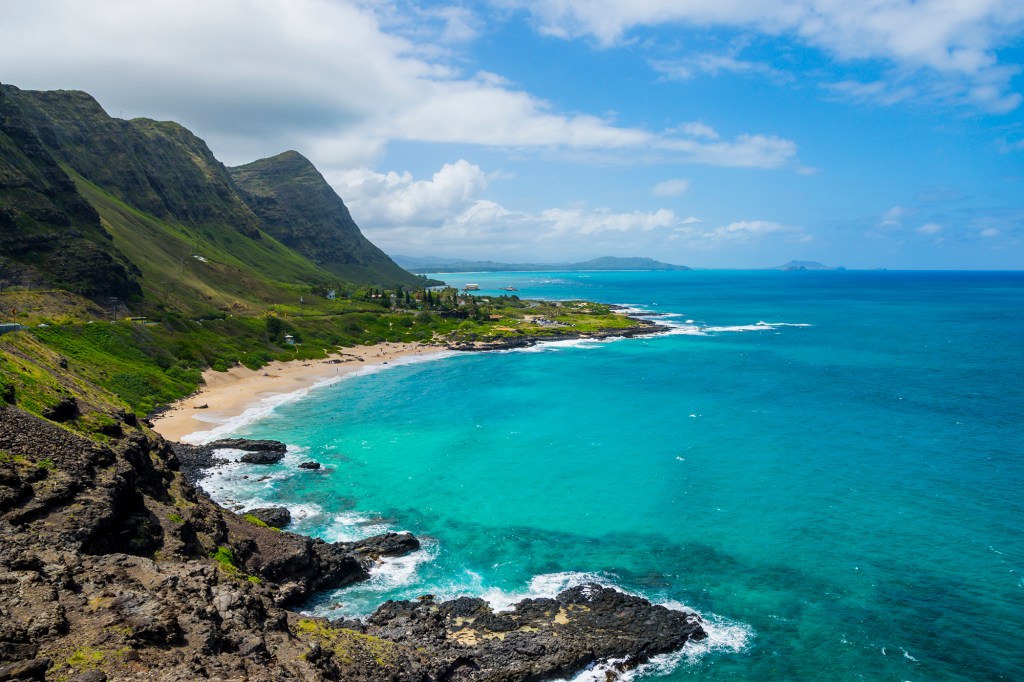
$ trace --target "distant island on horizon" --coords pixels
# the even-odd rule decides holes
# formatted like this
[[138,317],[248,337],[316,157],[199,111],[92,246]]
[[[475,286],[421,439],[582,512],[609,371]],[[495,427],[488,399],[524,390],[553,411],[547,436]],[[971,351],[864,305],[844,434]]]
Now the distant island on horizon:
[[393,260],[408,271],[417,274],[425,273],[448,272],[561,271],[588,270],[631,270],[688,271],[693,269],[687,266],[671,264],[644,257],[602,257],[575,263],[505,263],[486,260],[475,260],[426,256],[418,257],[394,255]]
[[[698,268],[667,263],[646,257],[601,257],[581,262],[541,263],[509,263],[493,261],[429,256],[392,255],[393,261],[408,271],[416,274],[486,272],[546,272],[569,271],[679,271],[707,270],[720,268]],[[759,268],[726,268],[731,269],[771,270],[792,272],[805,271],[842,271],[847,269],[842,266],[832,267],[816,261],[802,260],[792,260],[784,264]]]

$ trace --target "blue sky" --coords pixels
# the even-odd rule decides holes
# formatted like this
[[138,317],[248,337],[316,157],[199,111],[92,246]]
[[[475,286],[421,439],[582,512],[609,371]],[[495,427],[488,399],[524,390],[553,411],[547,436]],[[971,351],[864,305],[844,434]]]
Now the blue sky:
[[303,0],[132,1],[0,0],[0,81],[28,89],[81,89],[92,93],[113,116],[178,120],[194,131],[230,166],[296,148],[312,160],[345,200],[365,234],[389,253],[550,262],[610,255],[645,256],[698,267],[762,267],[799,259],[857,268],[1024,268],[1024,4],[1017,0],[784,0],[768,3],[751,0],[493,0],[470,3]]

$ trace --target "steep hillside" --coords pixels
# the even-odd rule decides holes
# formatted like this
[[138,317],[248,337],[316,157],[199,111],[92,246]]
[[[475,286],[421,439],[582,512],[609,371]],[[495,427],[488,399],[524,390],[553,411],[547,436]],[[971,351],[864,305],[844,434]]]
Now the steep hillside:
[[110,296],[133,298],[141,293],[133,267],[111,241],[111,235],[102,228],[97,212],[77,190],[73,182],[49,154],[33,127],[9,94],[12,90],[3,85],[0,89],[0,287],[14,285],[55,286],[93,297]]
[[254,315],[275,304],[295,304],[312,290],[345,289],[344,282],[380,286],[423,285],[424,280],[401,269],[362,235],[341,200],[307,160],[293,151],[230,171],[216,159],[203,141],[178,124],[147,119],[121,120],[110,117],[89,94],[75,91],[34,92],[0,84],[0,289],[9,284],[38,289],[40,285],[60,287],[95,299],[118,296],[138,315],[166,309],[203,317],[213,310]]
[[126,121],[110,117],[89,94],[76,91],[26,91],[6,86],[53,155],[88,180],[129,204],[158,218],[180,222],[208,230],[229,227],[252,239],[259,239],[259,221],[239,195],[225,167],[217,160],[204,142],[177,123],[138,119]]
[[263,228],[282,242],[343,279],[368,283],[381,281],[408,284],[420,281],[402,269],[362,235],[344,203],[313,165],[298,152],[290,151],[228,170],[243,192],[249,204],[263,221]]

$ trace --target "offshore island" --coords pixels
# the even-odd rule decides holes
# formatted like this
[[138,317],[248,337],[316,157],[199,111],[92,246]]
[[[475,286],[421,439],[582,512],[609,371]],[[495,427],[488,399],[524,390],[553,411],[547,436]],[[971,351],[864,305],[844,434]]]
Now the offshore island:
[[577,586],[551,599],[526,599],[508,611],[496,612],[482,599],[465,597],[443,602],[426,593],[414,602],[386,602],[365,621],[306,617],[300,609],[313,594],[366,580],[378,563],[420,547],[412,534],[390,533],[355,542],[329,543],[280,529],[288,523],[272,510],[240,515],[223,508],[193,483],[216,461],[217,446],[244,450],[255,468],[280,459],[281,442],[236,440],[199,446],[171,442],[203,427],[194,415],[226,418],[265,396],[310,387],[358,367],[412,354],[522,347],[549,339],[627,336],[657,332],[658,326],[595,303],[526,301],[514,296],[481,296],[406,272],[362,236],[343,203],[309,161],[294,151],[231,169],[218,162],[204,142],[176,123],[110,118],[88,94],[73,91],[31,92],[2,84],[0,94],[0,455],[0,681],[33,680],[539,680],[569,677],[600,664],[609,677],[706,636],[697,614],[671,610],[596,584]]

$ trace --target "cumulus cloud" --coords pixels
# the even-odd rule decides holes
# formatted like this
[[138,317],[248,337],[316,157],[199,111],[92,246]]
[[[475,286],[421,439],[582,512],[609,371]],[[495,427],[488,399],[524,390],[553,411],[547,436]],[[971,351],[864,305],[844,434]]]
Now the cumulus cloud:
[[201,135],[227,164],[239,163],[297,147],[323,170],[376,165],[392,141],[477,145],[521,151],[587,151],[635,161],[654,158],[704,164],[776,168],[790,163],[797,150],[792,141],[754,132],[726,140],[709,137],[708,130],[689,127],[656,130],[620,125],[608,117],[558,110],[554,105],[489,72],[464,73],[450,46],[474,38],[481,20],[468,8],[335,0],[282,0],[254,3],[244,0],[181,0],[175,3],[77,2],[73,0],[37,0],[31,3],[8,3],[0,27],[0,63],[4,64],[4,79],[32,89],[81,88],[93,94],[116,116],[149,116],[178,120]]
[[917,233],[925,235],[934,235],[940,233],[943,229],[943,225],[933,222],[923,224],[917,229]]
[[409,171],[400,174],[395,172],[379,173],[364,167],[330,174],[326,177],[344,199],[350,210],[362,222],[373,224],[399,224],[411,221],[428,223],[438,221],[462,211],[475,201],[488,184],[488,177],[479,166],[461,159],[454,163],[445,165],[428,180],[415,180]]
[[665,197],[678,196],[686,192],[690,185],[690,181],[686,179],[670,179],[658,183],[652,189],[652,194],[657,197]]
[[[1024,5],[1017,0],[879,0],[867,3],[820,0],[784,0],[768,3],[758,0],[698,0],[682,3],[675,0],[649,0],[631,3],[585,0],[524,0],[521,4],[531,10],[543,32],[560,37],[592,36],[605,46],[618,43],[634,28],[670,24],[709,27],[720,26],[791,38],[822,50],[845,62],[872,59],[891,66],[894,80],[916,73],[937,75],[953,87],[957,95],[993,111],[1006,111],[1019,106],[1021,95],[1010,92],[1010,81],[1021,72],[1018,66],[999,64],[997,50],[1016,41],[1024,20]],[[694,64],[683,64],[675,71],[681,78],[695,69],[739,71],[754,65],[740,61],[709,61],[702,67],[699,56]],[[850,83],[840,87],[861,96],[870,95],[875,85]],[[877,93],[890,99],[907,93],[886,83]]]

